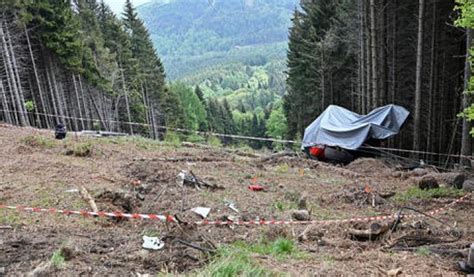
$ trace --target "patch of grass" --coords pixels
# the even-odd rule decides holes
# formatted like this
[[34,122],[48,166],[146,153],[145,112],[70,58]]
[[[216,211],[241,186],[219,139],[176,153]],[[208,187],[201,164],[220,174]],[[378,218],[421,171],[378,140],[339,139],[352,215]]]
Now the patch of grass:
[[281,239],[277,239],[272,245],[272,252],[277,255],[291,255],[291,254],[296,252],[296,248],[293,241],[287,239],[279,238]]
[[92,156],[94,148],[92,144],[89,142],[85,142],[87,143],[76,143],[71,146],[70,147],[70,148],[66,150],[65,155],[79,157],[88,157]]
[[288,201],[284,201],[278,200],[273,204],[273,208],[277,209],[275,210],[283,211],[287,210],[296,209],[298,208],[298,206],[296,202]]
[[51,262],[53,266],[57,268],[61,268],[64,266],[65,262],[65,257],[62,255],[61,250],[56,250],[53,254],[51,258]]
[[28,146],[36,148],[44,148],[49,149],[54,147],[56,142],[52,139],[43,136],[37,135],[29,135],[24,137],[19,141],[22,143]]
[[195,134],[190,134],[192,135],[187,136],[186,140],[189,142],[194,143],[203,143],[207,140],[205,138],[199,135]]
[[57,194],[54,192],[50,190],[44,189],[37,189],[35,193],[35,198],[31,203],[32,206],[46,208],[54,207],[57,202]]
[[4,210],[0,212],[0,224],[3,225],[14,225],[19,223],[21,219],[17,213],[17,211]]
[[194,275],[199,276],[272,276],[282,276],[283,274],[271,271],[271,269],[265,268],[258,264],[253,256],[258,255],[272,256],[278,259],[285,259],[290,258],[301,259],[306,257],[306,253],[298,250],[293,241],[284,238],[280,238],[272,242],[262,242],[255,244],[248,244],[242,241],[234,242],[233,244],[219,248],[217,253],[209,264]]
[[289,170],[289,165],[286,163],[282,163],[284,164],[280,164],[276,167],[276,171],[279,173],[287,173]]
[[219,148],[222,147],[222,143],[220,139],[214,136],[209,136],[207,140],[208,145],[210,145],[210,146]]
[[153,230],[147,229],[143,231],[141,235],[142,235],[150,237],[160,237],[160,234],[157,230]]
[[461,190],[449,187],[443,187],[432,189],[427,190],[423,190],[417,187],[410,187],[407,191],[403,192],[397,192],[393,199],[399,203],[403,203],[408,202],[414,199],[421,199],[423,200],[435,198],[450,197],[459,197],[463,195],[463,191]]
[[153,139],[147,138],[140,136],[132,136],[128,137],[121,137],[116,139],[117,144],[126,144],[130,143],[135,144],[136,147],[139,148],[146,150],[155,150],[163,146],[162,142]]
[[422,256],[426,256],[430,255],[431,252],[430,249],[424,246],[420,246],[422,247],[419,247],[416,251],[417,254]]
[[164,142],[168,145],[175,147],[177,147],[181,146],[181,139],[179,135],[179,134],[176,133],[171,131],[167,131],[165,135]]

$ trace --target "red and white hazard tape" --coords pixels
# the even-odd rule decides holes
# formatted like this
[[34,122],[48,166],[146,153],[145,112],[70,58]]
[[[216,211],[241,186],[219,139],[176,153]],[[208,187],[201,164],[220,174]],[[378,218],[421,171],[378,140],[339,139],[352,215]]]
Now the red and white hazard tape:
[[[256,226],[259,225],[297,225],[320,224],[335,224],[355,222],[360,222],[381,221],[390,219],[405,218],[413,218],[424,217],[424,214],[419,214],[401,215],[395,214],[393,215],[389,215],[365,217],[358,217],[346,219],[320,220],[300,221],[268,220],[233,221],[229,220],[219,221],[221,220],[211,221],[205,220],[194,222],[194,224],[202,226],[211,225],[221,226],[226,225]],[[174,216],[170,215],[142,214],[134,214],[118,212],[100,212],[78,211],[64,210],[52,208],[35,208],[19,206],[14,206],[0,205],[0,209],[6,209],[15,210],[21,212],[31,212],[48,213],[70,215],[79,215],[87,217],[91,216],[120,218],[143,219],[157,220],[163,222],[180,222]],[[443,207],[427,212],[425,214],[432,216],[445,211],[450,207],[464,201],[472,195],[469,193]]]
[[134,214],[118,212],[100,212],[80,211],[64,210],[52,208],[35,208],[19,206],[14,206],[0,205],[0,209],[8,209],[12,210],[28,212],[51,213],[55,214],[55,213],[67,215],[80,215],[86,217],[90,216],[93,217],[109,217],[120,218],[143,219],[148,219],[161,221],[166,222],[177,222],[174,216],[168,215],[144,214]]

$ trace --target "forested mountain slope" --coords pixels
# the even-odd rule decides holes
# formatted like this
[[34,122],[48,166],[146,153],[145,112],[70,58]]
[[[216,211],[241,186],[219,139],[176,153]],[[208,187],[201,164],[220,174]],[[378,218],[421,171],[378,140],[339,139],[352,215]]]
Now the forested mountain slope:
[[[330,104],[341,105],[359,113],[366,113],[376,107],[390,103],[402,105],[410,111],[411,115],[402,132],[390,145],[404,148],[443,153],[459,153],[462,137],[466,137],[468,128],[462,133],[463,119],[457,115],[463,110],[463,91],[468,89],[464,81],[469,74],[469,65],[466,61],[466,30],[455,26],[454,21],[459,16],[454,1],[407,0],[393,1],[320,0],[316,1],[302,1],[302,9],[294,12],[289,44],[287,90],[284,105],[288,121],[290,137],[295,137]],[[467,145],[473,143],[468,138]],[[430,160],[434,157],[424,156]]]
[[[54,1],[43,0],[34,2],[22,1],[1,4],[0,25],[0,89],[1,103],[0,120],[17,125],[53,128],[57,123],[64,123],[69,130],[97,129],[146,134],[151,137],[157,137],[157,125],[177,125],[180,120],[167,106],[177,106],[179,99],[165,88],[165,73],[160,59],[156,54],[147,30],[131,4],[128,0],[122,18],[117,18],[103,2],[79,0],[69,1]],[[144,125],[117,124],[118,121],[143,123]]]
[[246,65],[263,65],[274,59],[284,60],[285,57],[291,13],[299,5],[298,0],[156,0],[138,7],[138,12],[149,29],[153,41],[163,59],[168,75],[173,80],[187,75],[205,67],[232,62],[241,62]]

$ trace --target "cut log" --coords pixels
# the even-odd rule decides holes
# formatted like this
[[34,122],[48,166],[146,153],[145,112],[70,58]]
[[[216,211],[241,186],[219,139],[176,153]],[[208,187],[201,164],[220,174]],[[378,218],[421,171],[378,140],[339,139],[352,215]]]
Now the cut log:
[[390,228],[391,224],[385,223],[371,223],[368,229],[361,230],[352,228],[349,229],[348,232],[351,236],[353,238],[357,240],[363,240],[361,241],[370,240],[375,240],[380,236],[386,233]]

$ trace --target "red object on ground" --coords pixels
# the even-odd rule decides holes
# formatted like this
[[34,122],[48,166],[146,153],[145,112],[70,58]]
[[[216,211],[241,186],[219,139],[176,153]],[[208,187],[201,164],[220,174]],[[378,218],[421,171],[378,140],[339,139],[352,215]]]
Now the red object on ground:
[[324,158],[324,148],[315,146],[311,147],[310,146],[309,152],[311,155],[319,158]]
[[261,191],[265,189],[261,186],[259,185],[251,185],[247,187],[249,188],[249,189],[253,191]]

